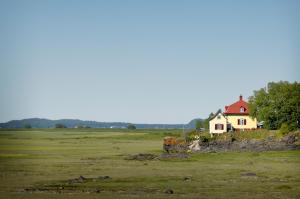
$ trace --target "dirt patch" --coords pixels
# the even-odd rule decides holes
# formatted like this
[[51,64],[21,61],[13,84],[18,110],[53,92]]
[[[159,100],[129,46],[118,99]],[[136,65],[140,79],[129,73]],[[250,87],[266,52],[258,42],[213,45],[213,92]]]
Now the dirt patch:
[[[79,192],[92,193],[99,193],[103,191],[103,189],[98,185],[96,186],[92,184],[96,182],[100,183],[105,180],[105,181],[108,180],[112,179],[111,177],[106,175],[107,176],[101,176],[93,178],[88,178],[83,176],[79,176],[78,178],[69,179],[69,180],[60,181],[44,184],[37,185],[33,187],[28,187],[23,190],[23,192],[40,192],[59,193],[75,193]],[[91,185],[91,187],[87,186],[85,185]]]
[[18,192],[35,193],[49,193],[60,194],[58,193],[71,194],[84,193],[89,194],[93,193],[97,194],[110,193],[114,192],[115,193],[119,193],[139,195],[158,193],[173,194],[175,192],[171,189],[166,189],[151,187],[142,187],[138,185],[134,185],[124,188],[117,186],[106,186],[109,185],[113,185],[113,183],[128,182],[128,180],[120,178],[113,179],[109,176],[101,176],[97,177],[89,178],[82,176],[77,177],[79,178],[67,179],[69,180],[55,181],[49,182],[47,183],[43,182],[34,186],[28,187],[24,189],[18,190]]

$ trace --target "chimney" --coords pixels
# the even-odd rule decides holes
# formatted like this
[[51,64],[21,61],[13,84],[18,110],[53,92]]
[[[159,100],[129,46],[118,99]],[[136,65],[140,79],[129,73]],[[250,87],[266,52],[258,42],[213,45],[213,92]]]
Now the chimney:
[[225,106],[225,111],[227,111],[228,107],[229,106]]
[[240,102],[241,101],[243,100],[243,96],[241,94],[239,97]]

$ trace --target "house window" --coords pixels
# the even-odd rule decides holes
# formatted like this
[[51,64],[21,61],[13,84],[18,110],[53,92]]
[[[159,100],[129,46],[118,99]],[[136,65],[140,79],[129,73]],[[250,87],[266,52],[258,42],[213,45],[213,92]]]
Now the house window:
[[238,121],[238,125],[246,125],[246,119],[238,119],[237,123]]
[[244,107],[240,107],[240,112],[243,113],[245,112],[245,108]]
[[222,124],[215,124],[215,130],[223,130],[224,129],[224,125]]
[[221,116],[219,115],[218,114],[217,119],[221,119]]

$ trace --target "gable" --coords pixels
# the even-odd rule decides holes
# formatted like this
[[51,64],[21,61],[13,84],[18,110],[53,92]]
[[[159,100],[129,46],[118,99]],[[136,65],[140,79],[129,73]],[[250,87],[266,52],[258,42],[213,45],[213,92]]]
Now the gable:
[[221,120],[219,121],[223,120],[226,120],[225,116],[220,112],[218,112],[214,115],[215,116],[211,118],[210,121],[215,120]]

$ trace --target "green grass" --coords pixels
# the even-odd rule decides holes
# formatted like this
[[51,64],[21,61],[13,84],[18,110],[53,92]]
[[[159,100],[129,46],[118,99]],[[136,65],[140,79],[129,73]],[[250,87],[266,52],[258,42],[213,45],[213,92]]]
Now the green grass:
[[[192,154],[188,160],[163,160],[144,161],[124,160],[129,155],[140,153],[153,153],[159,155],[162,151],[162,140],[164,136],[181,136],[181,130],[137,130],[133,131],[112,129],[33,129],[29,130],[0,130],[0,198],[132,198],[268,198],[300,198],[300,151],[253,152],[209,153]],[[84,183],[67,184],[70,179],[77,178],[81,175],[88,178]],[[163,193],[168,188],[174,190],[175,194],[171,195]],[[101,176],[110,176],[112,179],[102,180],[97,178]],[[32,192],[23,190],[27,188],[37,190]],[[100,193],[95,193],[95,189],[101,189]],[[252,176],[247,176],[247,173],[256,173]],[[191,180],[183,180],[187,176]],[[271,132],[262,132],[266,134]]]

